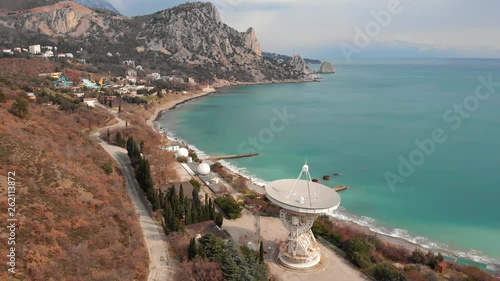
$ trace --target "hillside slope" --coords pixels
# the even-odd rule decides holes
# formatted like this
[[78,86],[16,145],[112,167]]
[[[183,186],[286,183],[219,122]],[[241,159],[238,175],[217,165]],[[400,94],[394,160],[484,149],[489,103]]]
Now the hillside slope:
[[[105,125],[110,118],[107,114],[96,109],[80,107],[74,112],[62,111],[56,107],[38,104],[29,104],[29,116],[25,120],[14,116],[8,110],[13,102],[12,98],[23,92],[24,85],[15,81],[27,81],[41,83],[29,73],[54,69],[57,65],[42,62],[33,69],[33,61],[14,60],[0,60],[0,90],[6,93],[8,103],[0,103],[0,177],[2,193],[6,194],[6,177],[8,171],[16,171],[16,216],[18,226],[16,230],[16,279],[11,274],[6,280],[145,280],[148,272],[148,258],[138,220],[126,191],[123,179],[116,168],[107,175],[106,170],[113,167],[113,161],[100,146],[88,137],[88,129]],[[2,274],[7,272],[7,264],[3,262],[0,266]],[[7,210],[6,200],[1,200],[0,207]],[[1,247],[0,255],[7,256],[6,247]],[[1,212],[0,219],[6,221],[7,212]],[[1,231],[0,238],[6,240],[7,232]]]

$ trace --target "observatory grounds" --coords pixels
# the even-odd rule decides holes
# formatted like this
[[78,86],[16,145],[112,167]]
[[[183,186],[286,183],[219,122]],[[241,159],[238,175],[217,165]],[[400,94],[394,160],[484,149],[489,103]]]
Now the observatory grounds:
[[[305,280],[324,281],[329,281],[333,280],[340,281],[345,281],[368,280],[362,273],[354,268],[344,260],[329,249],[320,244],[321,252],[321,260],[320,264],[312,268],[304,270],[297,270],[284,267],[277,259],[277,253],[280,242],[286,239],[289,233],[278,218],[268,217],[260,217],[261,231],[261,238],[264,244],[265,253],[265,260],[268,265],[270,270],[273,275],[284,281],[301,281]],[[223,229],[227,230],[234,240],[241,245],[245,245],[249,242],[254,243],[259,240],[255,231],[255,216],[249,210],[243,210],[241,217],[236,220],[224,220]]]

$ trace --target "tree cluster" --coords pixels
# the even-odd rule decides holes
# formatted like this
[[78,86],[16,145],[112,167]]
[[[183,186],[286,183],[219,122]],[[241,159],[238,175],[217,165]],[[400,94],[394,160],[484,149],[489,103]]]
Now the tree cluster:
[[429,267],[433,268],[438,264],[444,260],[444,257],[439,252],[436,256],[432,251],[428,251],[427,254],[426,254],[419,249],[416,249],[412,254],[409,260],[414,263],[425,265],[429,266]]
[[221,228],[223,221],[223,215],[215,210],[215,207],[212,199],[205,195],[205,201],[203,205],[199,197],[198,189],[193,189],[192,195],[193,199],[191,201],[184,193],[183,185],[180,185],[178,193],[173,186],[168,189],[164,197],[161,197],[160,204],[164,211],[164,217],[166,232],[168,233],[178,231],[181,226],[180,222],[184,221],[185,225],[195,224],[196,223],[213,220]]
[[327,217],[320,217],[314,224],[312,230],[314,234],[325,239],[340,249],[345,253],[345,258],[364,272],[381,281],[404,281],[409,279],[405,273],[400,271],[390,264],[383,262],[380,257],[381,249],[386,246],[375,236],[369,236],[358,233],[354,234],[350,233],[342,233],[340,228],[334,226],[332,222]]
[[29,110],[28,111],[29,102],[28,100],[21,97],[18,97],[14,103],[12,105],[9,111],[12,114],[20,118],[26,118],[28,114]]
[[149,163],[146,159],[141,156],[140,146],[131,136],[127,141],[127,147],[128,155],[131,161],[131,164],[134,169],[136,178],[141,188],[146,194],[148,199],[152,205],[153,211],[160,209],[160,204],[159,195],[154,186]]
[[240,248],[236,245],[234,241],[230,240],[226,242],[212,234],[206,234],[197,241],[193,237],[188,248],[188,258],[191,260],[198,256],[211,262],[220,262],[225,280],[232,281],[263,281],[267,280],[267,274],[264,264],[260,262],[258,254],[244,247]]
[[230,196],[225,196],[227,197],[217,197],[215,200],[216,203],[226,215],[228,217],[231,219],[237,219],[239,216],[242,209],[242,207],[236,202],[234,198]]
[[125,96],[121,98],[124,99],[122,100],[130,104],[147,104],[148,102],[144,99],[140,97],[134,96],[136,97]]
[[[347,226],[339,225],[335,225],[328,217],[319,217],[314,224],[312,230],[315,235],[323,238],[333,244],[343,252],[348,260],[363,271],[378,280],[392,280],[396,281],[405,280],[422,280],[418,276],[422,275],[420,272],[406,269],[402,272],[395,268],[391,263],[393,262],[421,264],[430,267],[432,273],[435,266],[444,260],[443,256],[439,253],[437,255],[431,251],[425,253],[418,249],[412,252],[404,248],[395,245],[384,243],[374,236],[365,234]],[[425,280],[431,280],[426,278]]]

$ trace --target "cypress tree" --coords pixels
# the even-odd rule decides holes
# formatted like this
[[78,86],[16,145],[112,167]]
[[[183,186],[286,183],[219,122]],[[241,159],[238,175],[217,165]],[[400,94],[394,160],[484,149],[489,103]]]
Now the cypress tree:
[[215,222],[215,218],[214,207],[213,202],[211,198],[209,198],[209,209],[208,207],[209,213],[209,220],[214,220]]
[[162,193],[159,189],[159,194],[160,208],[164,208],[165,206],[165,198],[166,197],[162,196]]
[[183,209],[185,202],[186,204],[185,197],[185,196],[182,184],[180,184],[179,191],[179,197],[180,205]]
[[191,206],[188,202],[186,205],[185,216],[185,224],[188,225],[192,224],[193,222],[193,220],[191,210]]
[[199,194],[197,189],[195,188],[194,188],[192,193],[193,199],[193,203],[196,209],[199,210],[201,206],[201,202],[199,198]]
[[172,232],[171,226],[172,216],[172,210],[170,204],[168,200],[166,200],[166,202],[164,210],[164,219],[165,225],[167,232],[168,233]]
[[196,246],[196,242],[195,238],[191,238],[188,249],[188,260],[192,260],[197,254],[198,250]]
[[199,214],[194,204],[192,204],[191,207],[191,213],[192,219],[192,223],[198,223],[200,221],[199,216]]
[[219,212],[218,211],[215,218],[215,222],[218,227],[222,227],[223,222],[224,218],[223,214]]
[[152,203],[153,207],[153,211],[160,209],[161,205],[160,201],[160,197],[159,193],[162,191],[158,190],[157,190],[153,188],[153,201]]

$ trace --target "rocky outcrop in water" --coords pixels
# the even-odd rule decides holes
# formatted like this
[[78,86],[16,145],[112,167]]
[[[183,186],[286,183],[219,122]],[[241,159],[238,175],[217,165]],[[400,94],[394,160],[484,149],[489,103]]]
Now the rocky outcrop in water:
[[335,69],[333,64],[332,63],[328,61],[324,61],[321,66],[319,71],[317,72],[320,73],[335,73]]

